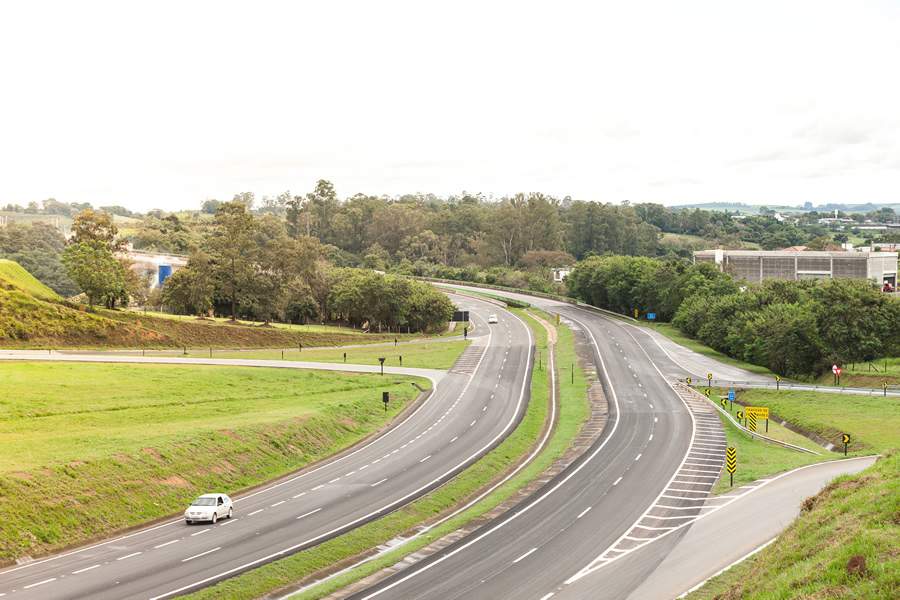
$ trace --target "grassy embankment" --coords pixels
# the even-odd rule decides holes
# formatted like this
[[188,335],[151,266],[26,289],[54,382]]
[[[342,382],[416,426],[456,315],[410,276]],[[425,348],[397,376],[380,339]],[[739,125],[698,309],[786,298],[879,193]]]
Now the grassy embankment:
[[[887,382],[889,386],[900,386],[900,357],[884,358],[864,363],[844,364],[840,382],[842,386],[851,387],[881,388],[883,382]],[[833,385],[833,373],[825,373],[816,381],[822,385]]]
[[[689,600],[713,599],[828,598],[891,599],[900,596],[900,556],[897,552],[897,541],[900,537],[900,407],[895,400],[820,392],[777,392],[769,390],[746,390],[738,393],[738,399],[751,406],[767,406],[779,416],[838,445],[843,432],[850,433],[852,455],[879,453],[887,456],[860,474],[837,478],[819,494],[805,502],[801,515],[771,546],[715,578],[689,596]],[[799,466],[812,459],[798,453],[791,455],[771,445],[748,441],[732,427],[726,426],[729,443],[738,446],[738,468],[735,484]],[[846,565],[854,555],[863,557],[867,568],[861,573],[851,573]],[[822,450],[824,459],[840,458],[839,454]],[[776,430],[770,423],[770,435],[780,436],[785,430]]]
[[[688,596],[688,600],[761,600],[799,598],[822,599],[894,600],[900,596],[900,557],[897,544],[900,535],[900,454],[894,453],[859,474],[837,478],[820,493],[805,502],[800,516],[769,547],[711,580],[701,588]],[[847,566],[853,557],[863,557],[865,568],[855,571]]]
[[[548,414],[548,375],[546,369],[533,371],[530,402],[523,420],[515,431],[499,446],[447,484],[394,513],[342,536],[189,596],[194,600],[227,597],[234,600],[255,598],[347,561],[398,536],[411,536],[415,526],[452,510],[510,469],[528,453],[538,440]],[[396,562],[491,510],[535,478],[566,451],[589,414],[584,376],[576,364],[574,383],[567,377],[558,377],[560,388],[558,423],[546,447],[531,464],[483,500],[460,514],[400,547],[303,593],[301,599],[319,598]],[[576,361],[572,332],[563,326],[558,326],[558,372]],[[536,349],[546,355],[547,340],[543,328],[520,311],[515,311],[529,322],[535,335]],[[550,322],[549,315],[541,315]]]
[[[256,485],[330,455],[384,426],[418,394],[411,381],[428,386],[429,381],[405,377],[233,367],[27,363],[0,363],[4,389],[0,419],[0,526],[0,562],[50,551],[180,511],[195,494],[215,489],[234,491]],[[382,389],[390,389],[393,401],[385,414],[379,395]]]
[[294,348],[301,344],[305,346],[331,346],[416,338],[421,338],[421,334],[367,334],[351,328],[323,326],[266,325],[241,322],[233,323],[224,319],[173,318],[155,313],[142,313],[130,311],[111,311],[100,308],[88,313],[87,307],[66,303],[14,261],[0,260],[0,347],[9,348],[177,348],[182,347],[245,348],[249,347]]

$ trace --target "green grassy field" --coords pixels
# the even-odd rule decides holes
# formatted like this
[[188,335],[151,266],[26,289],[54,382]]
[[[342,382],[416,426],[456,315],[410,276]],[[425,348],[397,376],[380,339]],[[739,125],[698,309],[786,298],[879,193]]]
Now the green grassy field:
[[[537,442],[547,415],[548,375],[545,369],[533,371],[531,390],[532,398],[522,423],[501,445],[446,485],[395,513],[342,536],[189,596],[192,600],[228,597],[233,600],[256,598],[300,580],[341,561],[384,543],[399,535],[410,535],[413,527],[446,511],[475,493],[517,462]],[[310,590],[297,597],[303,600],[321,598],[384,567],[389,566],[494,508],[536,477],[567,449],[589,413],[586,398],[586,383],[580,369],[575,368],[574,383],[565,377],[560,377],[560,412],[557,426],[546,448],[531,464],[486,498],[466,511],[399,548]],[[571,332],[564,327],[557,327],[559,339],[559,366],[574,362],[574,348]],[[543,328],[519,311],[531,325],[534,332],[537,349],[546,355],[547,343]]]
[[13,261],[5,259],[0,259],[0,281],[19,289],[35,297],[43,300],[56,301],[61,299],[59,295],[51,289],[39,281],[26,270],[17,263]]
[[768,407],[776,414],[790,423],[800,426],[821,436],[836,445],[840,444],[842,433],[851,434],[850,451],[863,453],[882,452],[892,449],[900,449],[900,402],[893,398],[846,395],[824,392],[749,390],[737,391],[737,399],[747,405]]
[[[697,591],[687,596],[687,600],[715,600],[825,599],[892,600],[900,597],[900,555],[897,542],[900,536],[900,454],[895,453],[859,474],[837,478],[819,494],[806,501],[801,515],[774,543],[756,555],[714,578]],[[851,557],[863,557],[866,571],[857,574],[847,569]]]
[[678,329],[670,323],[650,323],[641,321],[639,325],[650,328],[666,336],[674,342],[700,354],[727,364],[741,368],[754,373],[770,376],[774,378],[775,374],[768,369],[762,366],[738,360],[723,354],[705,345],[698,341],[686,336]]
[[[889,386],[900,386],[900,356],[891,358],[882,358],[871,362],[850,364],[844,364],[840,382],[842,386],[855,387],[880,388],[883,382],[887,382]],[[818,378],[818,383],[826,385],[833,385],[833,373],[826,373]]]
[[[194,495],[212,488],[236,491],[268,480],[336,452],[383,426],[419,393],[411,384],[430,385],[427,380],[403,377],[292,370],[195,366],[26,363],[1,363],[0,372],[5,388],[0,404],[0,514],[0,561],[51,550],[176,512]],[[389,389],[394,400],[384,412],[380,391]]]
[[[282,351],[278,350],[256,350],[237,352],[217,351],[212,355],[216,358],[239,358],[280,359],[300,361],[343,363],[345,352],[347,364],[379,365],[379,357],[385,357],[385,366],[400,366],[422,368],[449,369],[471,341],[443,341],[435,340],[415,343],[405,343],[395,346],[391,341],[387,345],[379,343],[370,347],[355,347],[328,349],[314,349],[300,350],[293,348]],[[189,350],[188,356],[207,357],[208,353]]]

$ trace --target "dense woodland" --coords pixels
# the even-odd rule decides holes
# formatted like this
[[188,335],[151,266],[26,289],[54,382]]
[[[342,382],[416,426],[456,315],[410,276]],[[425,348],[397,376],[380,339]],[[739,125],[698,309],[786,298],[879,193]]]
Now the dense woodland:
[[822,373],[834,363],[860,362],[900,354],[900,339],[897,334],[900,317],[900,302],[883,295],[871,282],[845,279],[788,281],[772,280],[743,288],[729,276],[719,271],[711,263],[689,264],[679,261],[620,256],[590,257],[576,266],[567,281],[571,294],[586,302],[625,314],[655,312],[660,320],[669,321],[686,334],[727,355],[769,368],[774,372],[790,376],[800,376]]

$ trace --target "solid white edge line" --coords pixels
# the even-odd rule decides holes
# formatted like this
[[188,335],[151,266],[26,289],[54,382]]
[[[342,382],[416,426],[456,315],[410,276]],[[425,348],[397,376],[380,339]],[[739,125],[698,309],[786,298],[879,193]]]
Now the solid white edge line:
[[[286,548],[217,574],[151,598],[150,600],[159,600],[228,576],[233,573],[249,568],[287,554],[305,545],[311,544],[347,527],[351,527],[370,518],[378,513],[402,504],[421,491],[437,483],[445,477],[452,474],[458,467],[466,464],[476,458],[503,436],[506,432],[515,422],[522,405],[525,394],[525,385],[531,370],[531,354],[529,351],[519,398],[515,409],[510,419],[504,428],[485,445],[470,456],[424,485],[378,509],[333,529]],[[471,375],[458,396],[457,401],[466,393],[488,352],[484,351],[481,355]],[[530,329],[517,316],[513,315],[525,328],[528,339],[527,345],[530,351],[533,342]],[[486,346],[490,346],[494,331],[489,328],[488,342]]]
[[[235,503],[273,490],[308,476],[347,459],[367,449],[371,446],[383,440],[400,428],[434,400],[441,380],[437,380],[432,376],[424,373],[417,376],[427,379],[432,382],[432,393],[420,406],[399,423],[391,427],[382,434],[368,443],[347,454],[325,463],[309,471],[270,485],[250,494],[233,499]],[[183,517],[179,517],[169,521],[144,529],[72,551],[14,567],[0,572],[0,577],[7,574],[71,556],[100,547],[147,533],[182,522]],[[235,364],[231,362],[211,363],[177,363],[170,360],[156,362],[152,360],[141,361],[110,361],[123,364],[140,364],[144,363],[159,364],[195,364],[211,366]],[[314,368],[293,366],[275,363],[271,365],[260,366],[256,368],[288,368],[300,370],[322,370]],[[71,362],[104,362],[101,360],[90,361],[78,359],[90,358],[90,354],[65,359]],[[230,359],[213,359],[227,362]],[[254,366],[241,364],[240,366]]]
[[590,337],[605,376],[610,384],[610,390],[616,410],[616,417],[613,421],[613,427],[609,435],[585,460],[580,463],[566,476],[550,489],[545,491],[533,502],[502,522],[495,525],[466,543],[418,569],[393,583],[366,596],[361,600],[367,600],[374,597],[427,570],[460,552],[527,513],[565,484],[598,455],[617,431],[619,422],[619,403],[607,371],[605,363],[600,353],[598,345],[592,331],[586,327],[578,320],[570,316],[566,316],[580,326]]
[[777,540],[779,536],[777,535],[736,560],[705,579],[688,590],[676,597],[678,599],[684,598],[689,594],[697,590],[707,583],[710,580],[718,576],[738,564],[758,553],[763,550]]
[[[697,423],[692,410],[685,400],[678,392],[652,359],[646,349],[637,340],[626,327],[622,329],[628,334],[641,350],[662,379],[684,406],[690,418],[692,427],[690,440],[680,463],[668,481],[663,487],[661,491],[644,512],[621,536],[606,548],[592,561],[563,583],[567,585],[572,583],[592,572],[591,566],[602,558],[607,551],[616,547],[618,543],[627,536],[630,531],[646,517],[658,502],[660,498],[671,485],[678,475],[687,460],[694,442]],[[604,562],[601,566],[608,564],[626,554],[620,554]]]

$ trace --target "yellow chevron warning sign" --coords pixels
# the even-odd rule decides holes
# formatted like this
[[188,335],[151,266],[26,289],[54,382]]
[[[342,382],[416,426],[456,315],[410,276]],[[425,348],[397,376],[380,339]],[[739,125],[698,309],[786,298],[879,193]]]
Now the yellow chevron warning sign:
[[733,476],[736,471],[737,459],[736,447],[728,447],[726,451],[726,470],[729,474],[730,479],[730,483],[733,487]]

